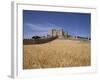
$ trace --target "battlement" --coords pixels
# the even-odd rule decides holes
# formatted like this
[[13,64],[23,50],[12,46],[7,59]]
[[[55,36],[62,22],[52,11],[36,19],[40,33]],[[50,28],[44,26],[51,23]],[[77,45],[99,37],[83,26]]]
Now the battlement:
[[53,37],[63,38],[67,38],[68,36],[68,32],[64,32],[64,30],[62,29],[53,29],[50,31],[50,35]]

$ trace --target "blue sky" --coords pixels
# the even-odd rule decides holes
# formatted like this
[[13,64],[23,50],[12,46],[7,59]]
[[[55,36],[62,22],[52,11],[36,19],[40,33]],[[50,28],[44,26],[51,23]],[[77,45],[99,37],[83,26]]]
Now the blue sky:
[[30,38],[35,35],[41,36],[49,34],[50,30],[54,28],[63,28],[64,31],[69,33],[69,34],[74,36],[77,35],[75,36],[90,37],[91,35],[91,14],[87,13],[79,13],[63,12],[59,12],[43,11],[39,11],[27,10],[23,10],[23,34],[24,38]]

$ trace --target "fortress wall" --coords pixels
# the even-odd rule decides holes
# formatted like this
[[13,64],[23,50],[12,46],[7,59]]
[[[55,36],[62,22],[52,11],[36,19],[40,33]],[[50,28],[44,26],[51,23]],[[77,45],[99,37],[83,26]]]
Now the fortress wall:
[[58,37],[54,37],[50,38],[40,39],[35,40],[31,39],[24,39],[23,42],[24,45],[37,44],[41,44],[49,42],[54,40]]

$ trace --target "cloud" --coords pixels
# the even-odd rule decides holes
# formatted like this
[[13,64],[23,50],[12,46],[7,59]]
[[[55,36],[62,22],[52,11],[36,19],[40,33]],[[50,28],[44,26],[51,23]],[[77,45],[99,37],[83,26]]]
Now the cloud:
[[36,24],[26,23],[28,24],[24,24],[31,29],[33,31],[38,32],[39,31],[40,32],[47,31],[51,28],[49,27],[44,27],[44,25]]
[[34,31],[39,31],[44,32],[42,31],[47,31],[54,28],[62,28],[54,24],[52,24],[48,22],[49,23],[37,24],[27,23],[24,25],[30,28]]
[[54,28],[61,28],[53,24],[49,23],[36,24],[35,22],[35,24],[31,23],[25,23],[24,26],[24,38],[31,38],[31,37],[36,35],[41,36],[47,36],[45,35],[49,34],[50,30]]

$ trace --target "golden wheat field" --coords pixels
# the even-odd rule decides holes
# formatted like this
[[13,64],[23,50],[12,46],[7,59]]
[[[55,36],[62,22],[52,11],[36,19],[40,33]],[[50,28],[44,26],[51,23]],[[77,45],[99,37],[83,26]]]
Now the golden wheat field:
[[91,47],[90,42],[70,40],[61,40],[57,39],[48,43],[42,44],[33,45],[35,44],[29,45],[24,45],[23,48],[23,69],[28,69],[49,68],[64,67],[73,67],[86,66],[90,66],[91,64],[91,56],[90,52],[91,54],[90,50],[91,52],[90,47]]

